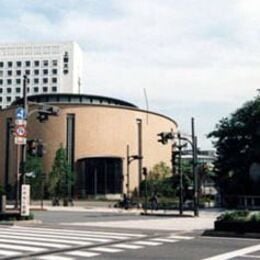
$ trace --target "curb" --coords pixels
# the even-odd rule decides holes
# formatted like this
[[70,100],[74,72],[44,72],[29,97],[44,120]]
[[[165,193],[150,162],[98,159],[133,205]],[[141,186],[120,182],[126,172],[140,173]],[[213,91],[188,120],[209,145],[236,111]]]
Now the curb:
[[227,237],[242,238],[259,239],[260,239],[260,233],[245,233],[227,232],[221,231],[209,230],[205,230],[202,235],[203,236],[220,237]]
[[42,221],[40,220],[17,220],[13,221],[4,221],[0,222],[0,225],[6,225],[10,226],[22,224],[42,224]]

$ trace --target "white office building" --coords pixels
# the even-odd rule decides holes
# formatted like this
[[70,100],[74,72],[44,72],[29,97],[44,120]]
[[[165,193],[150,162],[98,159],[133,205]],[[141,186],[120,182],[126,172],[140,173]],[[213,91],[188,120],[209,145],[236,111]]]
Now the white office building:
[[80,93],[82,74],[82,52],[79,46],[74,42],[67,42],[63,43],[24,43],[0,44],[0,109],[4,108],[11,104],[15,100],[23,96],[23,78],[25,74],[28,77],[27,90],[28,95],[44,94],[51,93]]

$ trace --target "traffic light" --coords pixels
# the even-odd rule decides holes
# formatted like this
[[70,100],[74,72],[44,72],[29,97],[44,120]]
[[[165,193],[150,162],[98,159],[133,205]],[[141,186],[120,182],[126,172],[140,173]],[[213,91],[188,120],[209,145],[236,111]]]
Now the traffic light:
[[44,104],[40,109],[39,108],[37,119],[41,122],[47,121],[49,116],[58,116],[60,108],[56,106],[52,106]]
[[32,156],[36,156],[37,152],[37,144],[36,140],[27,140],[27,153]]
[[172,133],[173,132],[162,132],[158,134],[157,135],[161,138],[157,140],[159,141],[157,142],[161,142],[163,144],[167,144],[168,142],[168,140],[173,139],[174,139],[174,137]]
[[41,140],[37,139],[31,139],[33,140],[28,140],[27,143],[27,153],[32,156],[43,157],[43,155],[44,155],[46,151],[45,150],[45,146],[42,142]]

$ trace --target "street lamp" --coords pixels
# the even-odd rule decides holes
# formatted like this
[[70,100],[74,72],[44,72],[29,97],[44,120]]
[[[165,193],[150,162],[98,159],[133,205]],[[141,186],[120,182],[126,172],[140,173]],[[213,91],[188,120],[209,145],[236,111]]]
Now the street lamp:
[[127,173],[126,171],[127,179],[127,185],[126,183],[127,189],[127,195],[129,198],[130,192],[130,177],[129,172],[130,174],[130,168],[129,170],[131,162],[135,160],[142,160],[143,158],[142,156],[138,155],[130,155],[129,149],[129,145],[127,145]]

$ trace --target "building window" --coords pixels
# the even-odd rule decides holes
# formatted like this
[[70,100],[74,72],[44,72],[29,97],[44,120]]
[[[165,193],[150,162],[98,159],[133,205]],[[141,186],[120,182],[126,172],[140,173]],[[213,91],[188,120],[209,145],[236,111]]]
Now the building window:
[[3,81],[4,80],[0,79],[0,85],[3,85]]
[[20,97],[18,96],[16,96],[15,99],[16,100],[20,99]]
[[38,78],[34,78],[34,84],[39,84],[39,79]]
[[37,67],[41,64],[40,63],[39,61],[34,61],[34,66]]
[[43,82],[44,84],[48,83],[48,78],[43,78]]
[[8,76],[12,76],[12,71],[10,70],[8,70],[7,73]]
[[48,87],[43,87],[43,91],[44,93],[48,92]]
[[21,79],[16,79],[16,84],[20,85],[21,83]]
[[34,87],[34,92],[38,93],[39,92],[39,88],[38,87]]
[[57,92],[57,87],[55,86],[53,87],[52,88],[52,92]]
[[30,93],[30,88],[27,88],[27,93]]
[[28,67],[32,64],[31,63],[30,61],[25,61],[25,66]]
[[52,69],[52,73],[53,75],[57,75],[57,69]]
[[39,75],[39,70],[34,70],[34,75]]
[[17,70],[16,73],[17,76],[21,76],[21,70]]
[[7,88],[7,93],[12,93],[12,89],[11,88]]
[[0,67],[3,68],[4,66],[4,62],[0,62]]
[[7,96],[6,99],[7,102],[11,102],[12,100],[13,99],[9,96]]
[[1,87],[0,89],[0,93],[3,93],[3,89]]
[[58,65],[58,61],[57,60],[53,60],[52,63],[53,66],[57,66]]
[[30,75],[30,70],[25,70],[25,74],[28,75]]
[[9,61],[7,64],[9,68],[13,66],[13,63]]
[[12,84],[12,80],[11,79],[7,79],[7,84],[10,85]]
[[16,88],[16,93],[21,93],[21,88]]
[[57,83],[57,78],[52,78],[52,83]]
[[0,71],[0,77],[4,76],[3,75],[3,71],[1,69]]
[[43,70],[43,75],[48,75],[48,70],[46,69]]
[[48,60],[44,60],[43,62],[43,66],[46,66],[44,67],[48,66]]
[[21,67],[22,63],[21,61],[17,61],[16,64],[17,67]]
[[2,102],[2,97],[0,97],[0,102]]

